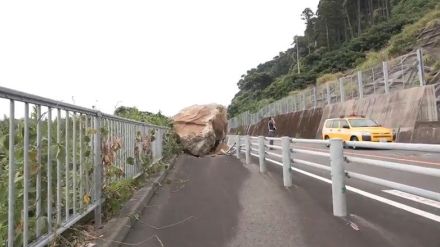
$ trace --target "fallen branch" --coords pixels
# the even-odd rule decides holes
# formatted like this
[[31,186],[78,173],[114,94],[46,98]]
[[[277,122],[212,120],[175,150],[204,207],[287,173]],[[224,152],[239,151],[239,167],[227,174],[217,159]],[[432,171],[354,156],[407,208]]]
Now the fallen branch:
[[175,193],[176,193],[182,190],[185,186],[184,184],[182,185],[177,189],[170,192]]
[[146,225],[156,230],[161,230],[165,229],[170,228],[183,223],[193,218],[194,218],[194,216],[190,216],[178,222],[168,225],[160,227],[155,226],[151,224],[149,224],[140,220],[139,220],[141,223]]
[[157,236],[159,235],[155,235],[157,241],[160,243],[161,247],[164,247],[164,245],[160,238]]
[[69,228],[75,231],[79,232],[87,236],[92,237],[95,239],[99,239],[104,241],[108,241],[122,245],[131,246],[138,246],[147,242],[154,238],[155,238],[161,243],[162,247],[164,246],[156,234],[152,235],[146,239],[142,241],[135,243],[129,243],[113,240],[108,240],[104,238],[101,236],[95,236],[87,232],[73,228]]
[[170,191],[173,193],[174,193],[178,192],[184,188],[186,183],[190,181],[189,179],[184,179],[186,180],[180,179],[177,183],[179,186],[179,188],[175,190]]

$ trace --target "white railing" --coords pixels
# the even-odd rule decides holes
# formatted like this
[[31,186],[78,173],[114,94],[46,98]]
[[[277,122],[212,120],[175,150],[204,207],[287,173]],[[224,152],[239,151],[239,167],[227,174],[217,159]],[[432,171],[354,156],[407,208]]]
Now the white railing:
[[45,246],[56,237],[90,212],[95,211],[95,223],[98,227],[101,223],[102,187],[116,180],[135,178],[141,174],[146,163],[155,162],[162,158],[162,137],[167,128],[144,123],[102,113],[98,111],[37,96],[2,87],[0,87],[0,100],[9,110],[0,121],[0,187],[1,192],[0,207],[0,246]]
[[337,80],[328,82],[321,85],[309,87],[294,94],[281,99],[265,106],[255,113],[245,112],[229,120],[228,128],[235,128],[252,125],[257,123],[266,117],[273,116],[315,108],[354,99],[362,98],[369,95],[386,94],[396,91],[413,87],[422,86],[426,84],[424,76],[425,70],[423,62],[423,53],[421,49],[407,54],[379,64],[368,69],[359,70]]
[[[344,154],[344,147],[359,147],[394,150],[401,150],[440,153],[440,145],[420,144],[386,143],[356,142],[344,142],[340,139],[322,140],[297,139],[286,137],[277,138],[241,136],[229,136],[229,143],[234,142],[236,149],[236,157],[240,159],[243,152],[245,155],[245,163],[250,165],[252,156],[258,158],[260,172],[266,172],[266,163],[269,162],[283,167],[283,180],[285,188],[292,186],[292,178],[291,171],[299,172],[319,179],[320,177],[314,175],[295,166],[295,164],[300,164],[305,166],[319,169],[326,172],[330,172],[331,176],[333,207],[333,215],[343,217],[347,216],[346,187],[346,179],[356,179],[382,186],[391,188],[440,202],[440,193],[416,187],[371,176],[350,171],[345,168],[345,163],[352,162],[389,169],[427,176],[431,176],[440,178],[440,169],[431,168],[374,159],[361,158]],[[295,147],[297,143],[319,144],[329,146],[329,153],[316,151],[307,150]],[[298,153],[329,158],[327,164],[320,164],[315,162],[298,159],[295,157]],[[363,194],[357,189],[347,186],[349,190]],[[440,216],[435,215],[430,218],[440,222]],[[280,144],[269,144],[266,142],[279,142]],[[430,214],[423,211],[423,215]],[[275,152],[281,150],[281,154]]]

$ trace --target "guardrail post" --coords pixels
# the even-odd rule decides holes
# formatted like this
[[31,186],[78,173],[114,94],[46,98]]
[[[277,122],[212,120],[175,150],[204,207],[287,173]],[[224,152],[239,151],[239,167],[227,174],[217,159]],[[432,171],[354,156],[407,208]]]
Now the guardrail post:
[[417,64],[419,80],[420,86],[424,86],[425,85],[424,74],[424,68],[423,53],[422,49],[418,49],[417,52],[417,59],[418,63]]
[[296,94],[293,99],[294,103],[293,101],[294,105],[294,111],[297,112],[299,108],[298,104],[298,100]]
[[251,150],[250,139],[249,135],[246,135],[245,138],[245,146],[246,150],[245,155],[246,164],[250,164],[250,152]]
[[389,92],[389,81],[388,68],[388,64],[385,60],[383,63],[383,69],[384,81],[385,93],[388,94]]
[[343,102],[345,101],[345,92],[344,87],[343,80],[341,77],[339,80],[340,97],[340,101]]
[[288,99],[287,103],[288,111],[289,112],[293,112],[293,100],[292,96],[289,96]]
[[15,137],[16,133],[15,112],[15,102],[11,98],[10,103],[9,128],[9,160],[8,166],[9,170],[8,181],[8,237],[8,247],[14,247],[15,231],[15,219],[14,215],[15,209],[15,186],[16,188],[15,181],[16,172],[15,149]]
[[313,107],[316,108],[317,106],[317,99],[316,90],[316,86],[314,86],[313,89]]
[[326,83],[326,90],[327,100],[327,104],[330,105],[331,103],[331,98],[330,87],[329,83]]
[[332,189],[333,211],[334,216],[343,217],[347,216],[346,194],[345,181],[345,174],[343,162],[344,162],[343,153],[343,144],[341,139],[330,139],[330,151],[331,169]]
[[358,81],[358,86],[359,98],[363,98],[363,84],[362,71],[358,71],[357,73]]
[[291,170],[291,166],[290,147],[290,138],[288,137],[282,137],[281,140],[282,144],[283,168],[283,179],[284,185],[285,187],[289,187],[292,185]]
[[303,111],[306,110],[306,96],[304,91],[301,95],[302,95],[302,101],[303,105],[302,109]]
[[94,128],[96,132],[94,136],[94,162],[95,192],[94,199],[97,205],[94,212],[95,222],[95,227],[100,228],[102,224],[101,211],[101,204],[102,200],[101,196],[102,184],[102,173],[101,144],[101,135],[100,130],[101,114],[98,112],[98,116],[94,117]]
[[236,138],[236,151],[237,149],[236,154],[237,159],[240,159],[240,135],[237,135]]
[[258,137],[259,151],[259,159],[260,171],[261,173],[265,173],[266,172],[265,157],[265,142],[264,144],[265,139],[264,136],[260,136]]

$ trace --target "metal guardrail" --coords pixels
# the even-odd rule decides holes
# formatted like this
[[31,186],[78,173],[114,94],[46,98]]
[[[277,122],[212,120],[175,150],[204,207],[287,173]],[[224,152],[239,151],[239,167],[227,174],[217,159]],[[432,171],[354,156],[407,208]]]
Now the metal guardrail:
[[[150,156],[154,163],[162,158],[162,149],[163,135],[168,128],[152,125],[102,113],[96,110],[77,106],[6,88],[0,86],[0,98],[5,99],[4,103],[9,103],[9,113],[0,123],[0,137],[7,139],[1,143],[0,150],[0,175],[0,185],[8,189],[7,200],[1,199],[0,206],[8,210],[0,210],[0,222],[8,222],[7,235],[5,226],[0,226],[1,246],[44,246],[93,210],[95,214],[95,224],[99,226],[101,222],[101,211],[103,186],[117,180],[134,178],[143,172],[142,167]],[[19,105],[25,112],[19,118],[16,114]]]
[[[344,164],[347,162],[353,162],[416,174],[436,177],[440,178],[440,169],[423,167],[400,163],[384,161],[376,159],[370,159],[344,155],[344,146],[349,147],[360,147],[401,150],[420,151],[440,153],[440,145],[422,144],[386,143],[356,142],[344,142],[340,139],[322,140],[298,139],[286,137],[276,138],[258,137],[258,148],[251,149],[250,136],[229,136],[234,142],[239,144],[236,154],[237,158],[241,159],[241,153],[245,153],[245,160],[246,164],[251,164],[250,156],[258,157],[259,162],[260,172],[266,172],[266,161],[283,167],[283,182],[285,187],[290,187],[292,184],[291,170],[307,172],[293,166],[296,163],[315,168],[331,173],[332,194],[333,202],[333,215],[343,217],[348,216],[345,191],[346,191],[345,179],[357,179],[378,185],[395,189],[440,202],[440,193],[412,186],[346,170]],[[330,153],[306,150],[294,147],[296,143],[312,143],[316,144],[329,145],[330,149]],[[329,158],[330,166],[295,158],[295,153],[300,153]],[[282,150],[281,155],[268,151],[268,148],[273,149]],[[270,145],[265,142],[274,141],[281,142],[281,145]],[[251,151],[258,151],[258,153],[251,153]]]
[[321,107],[332,104],[376,94],[385,94],[404,89],[425,85],[425,69],[423,61],[423,49],[418,50],[390,60],[382,62],[368,69],[356,71],[337,80],[328,82],[324,84],[310,87],[271,103],[263,107],[256,113],[244,112],[228,121],[228,128],[237,128],[243,126],[249,126],[257,123],[267,117]]

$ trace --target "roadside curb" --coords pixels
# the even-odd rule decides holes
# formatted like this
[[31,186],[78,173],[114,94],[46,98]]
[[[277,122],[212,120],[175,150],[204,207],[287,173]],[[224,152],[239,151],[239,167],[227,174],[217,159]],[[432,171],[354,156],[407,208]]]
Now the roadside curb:
[[133,196],[124,206],[121,210],[118,216],[113,218],[105,224],[104,228],[99,231],[99,238],[97,241],[97,246],[104,247],[119,247],[136,221],[136,215],[141,214],[146,205],[151,199],[169,172],[174,166],[177,156],[176,154],[168,163],[169,168],[161,172],[159,176],[155,178],[151,185],[146,186],[135,192]]

